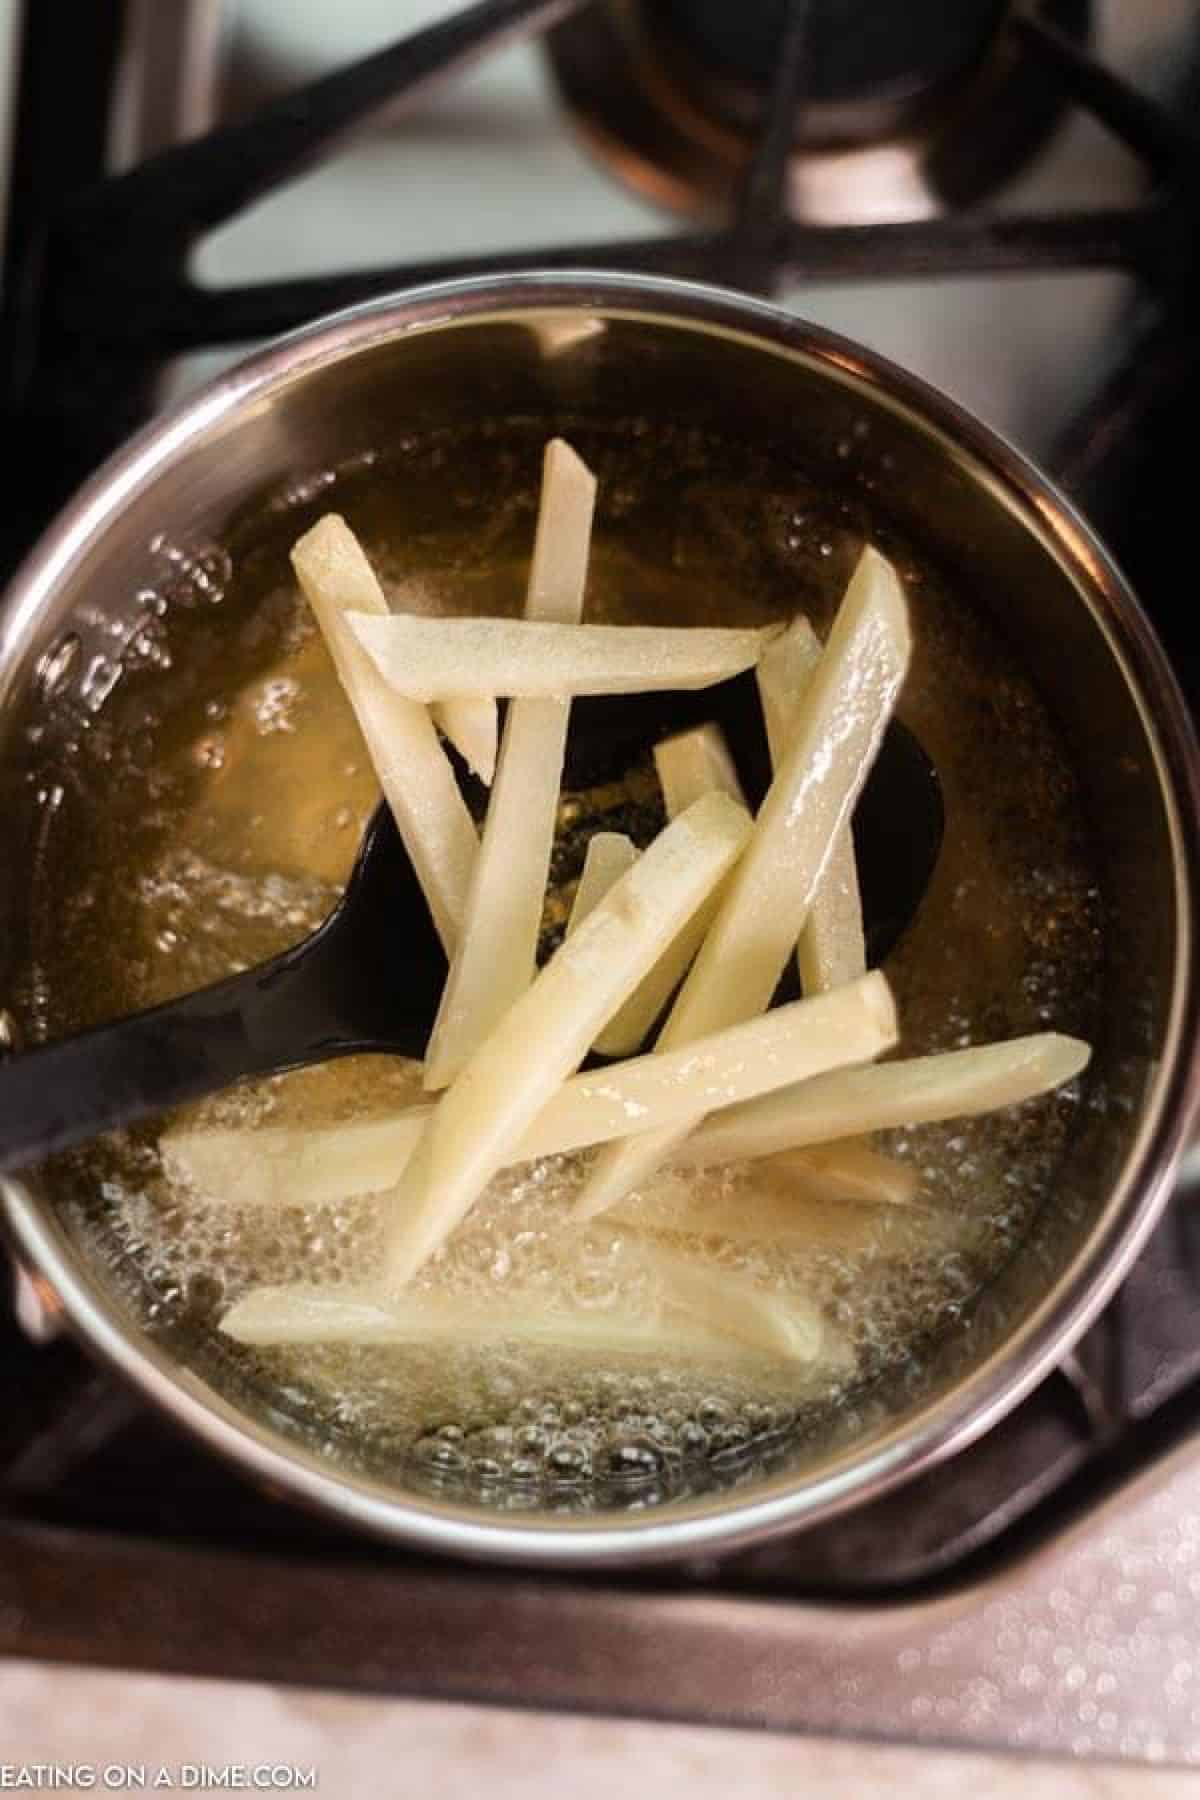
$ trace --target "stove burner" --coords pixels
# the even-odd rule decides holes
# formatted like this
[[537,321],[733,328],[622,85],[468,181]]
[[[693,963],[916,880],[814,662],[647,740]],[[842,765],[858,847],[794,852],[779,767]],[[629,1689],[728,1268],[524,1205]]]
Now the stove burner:
[[[789,184],[789,208],[796,219],[863,223],[926,216],[981,200],[1019,170],[1045,140],[1061,115],[1062,91],[1047,72],[1020,56],[1007,0],[914,0],[901,11],[866,0],[808,0],[803,103],[794,123],[797,155]],[[753,153],[792,0],[644,0],[611,0],[568,19],[547,40],[553,71],[577,124],[603,159],[634,188],[685,214],[711,217],[734,203]],[[1091,0],[1051,0],[1040,15],[1076,42],[1087,41]]]
[[[804,141],[872,139],[912,118],[934,94],[969,74],[979,64],[1002,24],[1006,0],[960,0],[950,9],[943,0],[910,0],[903,10],[878,5],[877,0],[822,0],[808,8],[808,66],[805,109],[796,126]],[[790,0],[747,0],[733,8],[724,0],[647,0],[646,20],[716,78],[742,85],[752,112],[737,123],[750,125],[774,74]]]

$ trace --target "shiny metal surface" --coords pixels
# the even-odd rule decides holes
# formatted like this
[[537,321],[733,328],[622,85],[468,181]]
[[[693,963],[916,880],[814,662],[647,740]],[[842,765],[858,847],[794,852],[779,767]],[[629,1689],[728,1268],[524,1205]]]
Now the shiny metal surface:
[[[1037,72],[1023,66],[1005,30],[1004,4],[959,12],[926,38],[935,59],[951,52],[939,75],[848,93],[838,99],[812,94],[812,67],[794,127],[797,152],[789,169],[789,210],[798,219],[837,223],[934,216],[945,208],[947,195],[960,207],[990,197],[1021,169],[1061,120],[1062,103]],[[689,10],[611,0],[567,23],[549,40],[550,63],[574,124],[602,163],[637,193],[689,216],[712,217],[735,199],[760,119],[763,94],[742,75],[698,51],[702,26],[681,29]],[[1090,7],[1068,2],[1055,10],[1079,37],[1088,36]],[[898,40],[910,48],[930,21],[906,18]],[[859,29],[844,13],[832,22],[844,35]],[[830,20],[818,14],[816,35]]]
[[151,0],[129,0],[121,63],[116,80],[109,134],[109,166],[115,171],[133,167],[159,150],[210,129],[216,120],[219,104],[219,72],[227,21],[223,0],[177,0],[167,9]]
[[[1018,637],[1090,790],[1115,944],[1107,1034],[1097,1060],[1110,1103],[1092,1110],[1052,1213],[976,1309],[970,1331],[948,1343],[903,1393],[881,1390],[857,1440],[829,1444],[753,1487],[634,1514],[571,1519],[506,1515],[405,1493],[331,1465],[276,1425],[247,1417],[168,1341],[155,1341],[71,1243],[48,1195],[11,1183],[4,1197],[8,1225],[23,1253],[58,1290],[76,1328],[172,1415],[259,1476],[360,1526],[422,1546],[476,1556],[559,1565],[650,1560],[722,1548],[828,1516],[956,1450],[1008,1410],[1062,1355],[1111,1294],[1159,1211],[1200,1101],[1193,929],[1200,767],[1188,718],[1156,643],[1115,568],[1072,509],[1016,453],[923,385],[862,350],[765,306],[693,286],[582,274],[561,278],[522,277],[429,289],[340,315],[267,349],[140,436],[87,486],[16,578],[0,636],[0,695],[11,734],[0,777],[11,825],[32,823],[20,785],[19,728],[37,663],[70,626],[83,640],[131,601],[161,535],[182,552],[218,538],[231,511],[376,442],[400,394],[408,417],[427,423],[479,412],[646,412],[772,438],[800,434],[808,462],[837,479],[847,437],[864,444],[879,502],[919,530]],[[19,937],[20,891],[11,884],[0,895]]]

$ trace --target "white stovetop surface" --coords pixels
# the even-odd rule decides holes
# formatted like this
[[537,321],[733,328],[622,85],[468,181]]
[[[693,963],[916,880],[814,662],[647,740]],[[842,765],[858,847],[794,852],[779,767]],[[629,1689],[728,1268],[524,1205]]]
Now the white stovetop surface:
[[[15,1784],[6,1766],[76,1763],[92,1767],[100,1790],[106,1765],[164,1765],[178,1784],[184,1764],[314,1764],[325,1796],[435,1793],[610,1800],[615,1787],[630,1784],[659,1800],[725,1800],[730,1793],[958,1796],[969,1790],[975,1800],[1101,1800],[1130,1793],[1142,1800],[1197,1793],[1197,1777],[1180,1772],[877,1745],[422,1702],[373,1699],[255,1684],[203,1681],[10,1661],[0,1665],[0,1788]],[[613,186],[557,128],[551,95],[535,55],[519,47],[491,60],[453,87],[421,99],[404,121],[371,134],[337,160],[210,239],[197,259],[198,274],[214,283],[518,243],[649,233],[662,227],[654,213]],[[1126,292],[1118,278],[1091,275],[994,282],[986,292],[969,283],[826,289],[786,296],[794,309],[867,341],[932,379],[1036,452],[1091,374]],[[341,0],[329,7],[288,0],[228,0],[233,40],[273,45],[299,78],[449,9],[450,0]],[[1055,198],[1122,198],[1135,190],[1135,171],[1098,130],[1083,121],[1062,135],[1053,160],[1006,196],[1009,204]],[[1104,48],[1126,66],[1151,73],[1179,20],[1183,0],[1104,0]],[[18,0],[0,0],[0,168],[6,139],[12,43]],[[195,358],[187,382],[213,365]]]
[[962,1800],[1177,1800],[1200,1793],[1200,1777],[1181,1771],[976,1754],[415,1701],[380,1700],[283,1687],[101,1672],[16,1662],[0,1666],[0,1789],[6,1764],[81,1764],[96,1769],[95,1792],[103,1791],[105,1767],[146,1764],[149,1782],[161,1765],[174,1785],[156,1791],[186,1791],[187,1765],[245,1765],[249,1780],[256,1765],[280,1763],[317,1771],[317,1794],[331,1800],[380,1794],[509,1800],[607,1800],[629,1788],[651,1800],[729,1800],[733,1794],[757,1797],[853,1796],[853,1800]]

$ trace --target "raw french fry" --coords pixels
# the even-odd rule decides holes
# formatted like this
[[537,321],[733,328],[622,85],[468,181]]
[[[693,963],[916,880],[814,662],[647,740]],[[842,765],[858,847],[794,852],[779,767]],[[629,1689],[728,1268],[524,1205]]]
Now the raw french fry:
[[[710,926],[720,899],[719,890],[697,913],[596,1040],[595,1048],[600,1054],[617,1057],[631,1056],[638,1051],[695,957]],[[668,818],[673,818],[706,792],[721,791],[745,805],[744,795],[720,727],[709,723],[672,736],[656,746],[653,753]]]
[[[894,1002],[885,977],[876,971],[833,993],[794,1003],[667,1054],[648,1055],[578,1075],[557,1090],[513,1147],[513,1158],[560,1152],[613,1139],[634,1129],[648,1129],[660,1119],[676,1119],[734,1103],[743,1093],[761,1092],[802,1079],[798,1072],[843,1067],[874,1057],[897,1041],[898,1026]],[[706,807],[719,797],[710,796],[696,805]]]
[[780,1152],[765,1160],[763,1167],[773,1179],[780,1178],[800,1192],[834,1200],[859,1201],[901,1206],[913,1203],[921,1184],[913,1166],[882,1154],[859,1141],[845,1141]]
[[684,1253],[648,1243],[639,1246],[637,1265],[652,1275],[656,1295],[647,1311],[562,1311],[546,1308],[544,1294],[514,1294],[483,1302],[432,1293],[397,1294],[376,1289],[324,1288],[297,1284],[253,1290],[225,1314],[220,1329],[240,1342],[262,1346],[339,1341],[370,1344],[440,1341],[470,1342],[508,1340],[591,1354],[621,1352],[729,1357],[738,1353],[843,1368],[847,1349],[810,1301],[796,1294],[770,1294],[746,1277],[703,1266]]
[[382,1193],[396,1184],[431,1114],[431,1106],[414,1106],[396,1114],[317,1127],[262,1126],[252,1129],[179,1125],[160,1137],[159,1149],[168,1177],[211,1197],[238,1206],[315,1206],[366,1194]]
[[[745,805],[745,797],[723,734],[715,723],[707,723],[670,736],[654,747],[653,756],[668,818],[674,817],[707,791],[722,791]],[[777,638],[767,654],[782,640]]]
[[356,638],[392,691],[428,703],[454,695],[547,698],[705,688],[752,667],[779,627],[729,628],[602,625],[573,626],[527,613],[524,620],[472,617],[445,619],[395,612],[385,617],[355,615],[350,622]]
[[[766,1093],[805,1078],[787,1071],[817,1071],[867,1062],[895,1044],[901,1031],[887,978],[877,970],[832,992],[792,1003],[675,1049],[588,1071],[565,1083],[534,1121],[519,1148],[526,1157],[546,1154],[550,1144],[562,1151],[611,1140],[633,1130],[649,1130],[661,1118],[686,1118],[736,1103],[741,1093]],[[708,806],[719,796],[710,796],[695,805]]]
[[[509,1162],[562,1153],[693,1114],[698,1108],[717,1107],[800,1080],[816,1071],[869,1059],[896,1043],[897,1015],[885,977],[874,972],[833,993],[794,1003],[669,1054],[649,1055],[576,1076],[557,1089],[508,1153]],[[208,1193],[238,1203],[312,1204],[391,1189],[399,1179],[435,1109],[424,1105],[385,1119],[341,1124],[321,1130],[265,1127],[254,1131],[178,1130],[165,1136],[160,1147],[170,1169]]]
[[531,1123],[583,1057],[599,1030],[741,853],[751,826],[746,813],[725,795],[705,796],[666,828],[555,954],[476,1051],[435,1110],[405,1170],[390,1215],[384,1272],[389,1285],[401,1286],[453,1231],[495,1172],[509,1160]]
[[495,698],[454,696],[440,700],[431,709],[434,722],[462,756],[473,773],[486,785],[490,786],[494,776],[498,742],[498,708]]
[[[803,993],[820,993],[863,974],[867,964],[853,835],[849,823],[838,832],[797,944],[797,961]],[[821,659],[821,646],[808,620],[799,615],[787,630],[769,646],[755,669],[773,768],[779,768],[786,755],[790,735],[801,713],[804,693]]]
[[[669,1049],[762,1011],[768,1004],[792,946],[807,917],[836,836],[848,822],[902,684],[911,648],[903,591],[892,565],[868,546],[854,572],[817,669],[808,686],[786,756],[760,810],[751,842],[727,885],[720,908],[660,1034],[659,1048]],[[592,1217],[646,1179],[688,1133],[681,1127],[615,1145],[602,1153],[577,1205],[577,1217]]]
[[566,926],[567,936],[579,926],[614,884],[637,860],[638,850],[625,834],[614,832],[595,832],[588,842],[584,862]]
[[696,1133],[673,1153],[680,1163],[716,1163],[771,1155],[779,1151],[877,1130],[971,1116],[1018,1103],[1059,1086],[1081,1072],[1090,1058],[1090,1047],[1080,1039],[1048,1033],[963,1050],[845,1070],[734,1107],[708,1118]]
[[798,1293],[771,1293],[750,1278],[704,1264],[686,1253],[645,1245],[637,1259],[654,1273],[666,1316],[701,1322],[710,1330],[753,1350],[800,1362],[827,1361],[839,1365],[846,1352],[835,1334],[827,1328],[817,1307]]
[[635,992],[600,1034],[594,1047],[601,1055],[618,1058],[636,1055],[694,958],[712,919],[713,906],[711,902],[701,914],[696,916],[672,943]]
[[480,1303],[436,1294],[397,1294],[371,1290],[296,1285],[253,1289],[228,1311],[221,1322],[222,1331],[239,1342],[261,1346],[345,1342],[361,1344],[514,1341],[563,1351],[605,1355],[626,1352],[657,1357],[679,1355],[727,1359],[731,1350],[730,1334],[706,1326],[704,1320],[675,1312],[555,1311],[546,1308],[544,1295],[510,1296]]
[[426,707],[391,692],[345,625],[346,611],[386,615],[387,607],[380,585],[358,540],[339,516],[330,513],[299,539],[290,553],[297,577],[317,620],[354,711],[386,797],[448,955],[454,953],[465,912],[468,886],[479,846],[478,835]]
[[717,895],[688,924],[666,951],[636,990],[600,1034],[594,1047],[602,1056],[627,1057],[637,1053],[693,960],[711,923]]
[[837,832],[847,821],[881,739],[907,669],[911,640],[902,588],[891,564],[868,546],[857,565],[818,668],[810,682],[788,752],[765,798],[752,839],[671,1019],[671,1041],[712,1028],[708,1020],[746,1016],[766,1006],[782,971],[791,934],[807,915]]
[[776,1184],[712,1201],[697,1199],[693,1189],[677,1177],[675,1184],[642,1199],[622,1201],[609,1216],[623,1228],[671,1240],[719,1238],[730,1242],[845,1255],[881,1254],[901,1257],[960,1248],[966,1234],[961,1220],[932,1208],[800,1195]]
[[[446,1086],[532,980],[555,826],[570,706],[561,697],[514,700],[509,706],[480,849],[473,869],[460,943],[451,964],[426,1054],[424,1081],[430,1091]],[[554,440],[546,447],[541,500],[526,601],[528,619],[576,622],[582,614],[596,483],[586,467],[565,442]],[[436,632],[450,621],[433,620]],[[460,664],[460,676],[474,665]]]

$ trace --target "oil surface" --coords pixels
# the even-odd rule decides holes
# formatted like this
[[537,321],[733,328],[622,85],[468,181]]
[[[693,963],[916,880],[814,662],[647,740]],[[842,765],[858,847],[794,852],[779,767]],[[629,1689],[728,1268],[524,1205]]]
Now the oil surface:
[[[323,647],[290,578],[287,546],[321,512],[336,506],[365,540],[385,581],[431,612],[519,611],[536,507],[542,427],[518,422],[465,437],[418,441],[253,511],[218,550],[164,553],[164,582],[144,598],[145,627],[96,679],[40,776],[46,812],[25,1016],[47,1036],[176,994],[274,953],[315,926],[335,902],[377,794],[369,763]],[[813,1207],[810,1245],[693,1242],[697,1256],[818,1302],[853,1360],[819,1369],[611,1357],[602,1363],[516,1350],[335,1349],[249,1352],[216,1337],[221,1312],[259,1281],[367,1279],[372,1271],[386,1196],[281,1210],[237,1206],[168,1181],[157,1152],[158,1125],[111,1138],[58,1164],[53,1179],[100,1254],[125,1271],[153,1322],[188,1336],[203,1367],[328,1450],[425,1486],[463,1488],[498,1506],[632,1504],[702,1485],[718,1470],[753,1470],[795,1431],[958,1319],[974,1293],[1005,1260],[1052,1186],[1078,1097],[1072,1089],[988,1118],[881,1135],[878,1146],[917,1169],[919,1207],[902,1233],[867,1206]],[[889,960],[908,1055],[1049,1028],[1090,1035],[1097,984],[1100,932],[1073,780],[1037,695],[985,622],[859,498],[842,499],[736,445],[630,424],[570,433],[601,479],[587,616],[625,621],[756,623],[806,610],[822,631],[865,537],[897,561],[909,594],[917,649],[900,712],[940,771],[946,807],[944,851],[920,914]],[[533,1294],[540,1306],[644,1307],[655,1291],[630,1225],[563,1223],[585,1156],[508,1170],[418,1281],[463,1294]],[[387,1059],[361,1059],[245,1087],[194,1110],[193,1117],[251,1128],[262,1121],[319,1124],[386,1110],[417,1096],[416,1069]],[[546,918],[548,944],[565,915],[590,829],[619,827],[645,841],[661,819],[653,781],[643,766],[618,785],[565,796]],[[764,1173],[751,1164],[687,1176],[694,1189],[753,1197]]]

